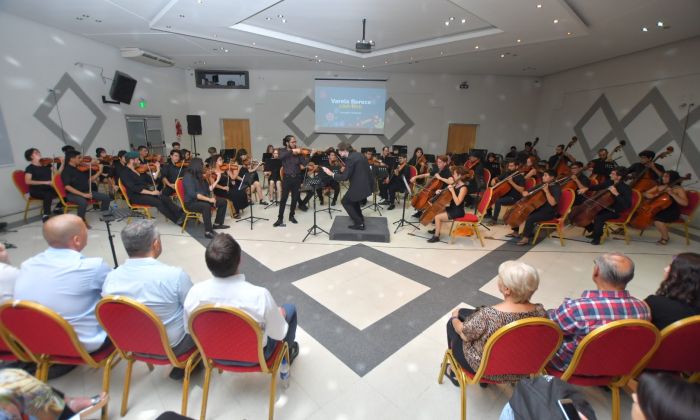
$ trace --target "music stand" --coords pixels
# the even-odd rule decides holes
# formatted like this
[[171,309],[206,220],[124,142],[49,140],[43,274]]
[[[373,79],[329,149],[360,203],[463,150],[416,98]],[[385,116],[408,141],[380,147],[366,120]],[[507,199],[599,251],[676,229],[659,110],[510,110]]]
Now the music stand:
[[[332,199],[331,200],[330,194],[327,198],[328,204],[327,208],[319,209],[320,210],[315,210],[315,214],[317,212],[328,212],[330,218],[332,219],[332,212],[340,212],[340,210],[331,207],[331,203]],[[322,187],[328,187],[330,183],[331,182],[327,182],[325,186],[324,184]],[[321,173],[324,174],[321,176],[325,175],[325,173]],[[323,178],[320,179],[323,181]],[[331,179],[333,178],[327,177]]]
[[100,218],[101,221],[105,222],[107,230],[108,238],[114,262],[115,270],[118,266],[117,258],[115,248],[111,231],[110,223],[114,221],[119,221],[131,217],[142,218],[145,216],[141,213],[135,212],[127,208],[123,209],[116,208],[112,208],[102,212]]
[[377,177],[375,175],[374,180],[375,185],[374,190],[376,190],[372,192],[373,197],[372,204],[370,204],[360,209],[364,210],[371,207],[371,211],[377,212],[381,217],[381,209],[384,209],[377,202],[377,194],[379,189]]
[[301,242],[303,242],[307,239],[309,235],[317,235],[322,232],[327,234],[329,233],[317,225],[316,211],[316,190],[321,187],[321,177],[310,177],[305,179],[305,183],[300,190],[306,192],[311,192],[313,196],[313,225],[307,231],[306,235]]
[[405,219],[406,205],[407,198],[410,194],[410,187],[404,175],[402,178],[405,188],[406,188],[403,195],[403,200],[402,215],[401,219],[392,223],[397,225],[396,230],[395,228],[394,234],[396,234],[399,229],[404,226],[407,225],[414,227],[414,230],[418,230],[419,226],[412,222]]
[[[259,220],[263,220],[267,221],[270,219],[259,217],[254,217],[253,211],[254,203],[250,203],[249,207],[250,209],[250,216],[236,220],[236,223],[249,220],[250,222],[250,229],[253,230],[253,224]],[[243,189],[242,188],[250,186],[250,182],[247,174],[245,174],[239,186],[239,190]]]

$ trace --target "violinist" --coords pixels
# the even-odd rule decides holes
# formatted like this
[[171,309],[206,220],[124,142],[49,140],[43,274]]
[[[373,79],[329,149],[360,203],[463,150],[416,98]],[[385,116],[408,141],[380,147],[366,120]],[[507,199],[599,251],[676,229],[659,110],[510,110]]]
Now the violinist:
[[[217,174],[210,180],[205,180],[204,167],[202,160],[198,158],[193,158],[183,177],[184,197],[184,201],[187,209],[201,214],[204,223],[205,231],[205,237],[211,239],[215,236],[214,229],[226,229],[230,226],[222,224],[225,219],[227,204],[226,199],[213,195],[212,192],[222,173]],[[213,226],[211,218],[211,208],[216,207],[216,216]],[[212,155],[212,163],[215,164],[217,155]]]
[[237,159],[237,162],[240,167],[240,171],[238,175],[238,180],[242,182],[245,180],[250,189],[250,202],[254,203],[253,196],[254,194],[259,201],[259,204],[265,206],[269,204],[264,199],[262,188],[257,171],[261,163],[252,161],[245,150],[242,150]]
[[126,163],[125,168],[120,171],[120,179],[124,186],[131,203],[134,204],[141,204],[156,207],[160,213],[177,225],[182,225],[185,219],[185,216],[181,209],[167,196],[161,194],[161,192],[154,188],[151,181],[144,178],[136,169],[140,164],[140,156],[138,152],[128,152],[123,156]]
[[112,193],[115,191],[115,187],[113,175],[113,160],[112,156],[109,156],[104,148],[98,147],[95,153],[97,160],[102,166],[102,174],[98,177],[99,183],[106,184],[109,192]]
[[590,180],[583,171],[583,163],[579,161],[575,161],[570,165],[571,173],[570,178],[576,185],[575,191],[576,195],[574,205],[578,205],[582,203],[586,199],[581,193],[586,190],[590,187]]
[[389,207],[387,209],[392,211],[395,207],[395,197],[397,192],[404,191],[406,188],[404,182],[404,177],[407,181],[410,177],[410,168],[407,162],[406,155],[402,153],[399,157],[398,165],[392,172],[389,179],[387,191]]
[[468,170],[468,174],[470,179],[467,180],[467,186],[469,191],[476,193],[484,189],[483,166],[479,155],[475,153],[470,153],[467,161],[464,166]]
[[[427,174],[430,170],[430,165],[425,156],[422,147],[417,147],[414,151],[412,158],[408,162],[408,164],[415,167],[418,175]],[[422,185],[425,183],[425,179],[419,177],[418,184]]]
[[511,159],[515,160],[517,157],[517,147],[515,146],[511,146],[508,153],[505,156],[506,159]]
[[186,149],[181,149],[181,152],[183,159],[184,162],[189,162],[192,158],[192,152]]
[[648,168],[652,179],[658,183],[660,182],[665,170],[663,166],[653,161],[656,155],[652,150],[644,150],[638,154],[640,161],[631,165],[628,171],[631,176],[635,177]]
[[277,149],[273,149],[270,153],[270,159],[266,160],[264,166],[264,173],[268,180],[268,199],[271,201],[279,201],[281,197],[281,193],[282,185],[280,173],[281,164],[279,158],[279,152]]
[[214,187],[213,191],[216,196],[230,200],[236,211],[234,218],[239,219],[243,210],[249,205],[248,198],[245,188],[239,188],[237,181],[240,171],[240,166],[233,163],[224,164],[222,155],[213,155],[214,167],[212,170],[215,175],[213,178],[214,182]]
[[[522,246],[529,244],[530,237],[532,236],[536,223],[552,219],[558,216],[558,211],[557,204],[561,194],[561,188],[556,182],[556,172],[550,169],[543,172],[543,184],[542,189],[545,193],[546,199],[545,203],[537,209],[530,213],[525,222],[521,238],[516,244]],[[522,193],[524,197],[530,194],[529,190]],[[517,232],[518,226],[513,229]]]
[[[563,143],[556,146],[554,155],[550,156],[547,162],[547,169],[557,170],[556,166],[557,166],[561,159],[568,165],[573,162],[575,162],[575,158],[569,153],[564,151],[566,147]],[[572,141],[577,138],[573,137]]]
[[648,199],[652,199],[664,193],[668,194],[672,198],[670,206],[665,209],[658,212],[654,217],[654,225],[661,235],[661,239],[657,243],[660,245],[667,245],[670,238],[668,230],[667,223],[679,221],[681,214],[681,207],[688,206],[688,197],[684,188],[680,185],[681,177],[677,171],[669,170],[662,175],[662,183],[643,193],[643,196]]
[[161,170],[161,180],[163,185],[162,194],[167,197],[172,196],[176,188],[175,183],[178,178],[184,176],[184,172],[185,168],[183,167],[184,163],[181,158],[181,152],[177,149],[170,150],[169,159],[169,163],[166,163]]
[[113,171],[115,183],[120,177],[121,173],[126,167],[126,161],[125,156],[127,152],[124,150],[120,150],[117,154],[117,159],[113,163]]
[[[278,217],[273,226],[276,227],[284,227],[284,212],[290,192],[292,196],[289,217],[290,222],[294,223],[298,223],[294,216],[297,204],[300,203],[300,188],[303,176],[302,171],[305,166],[306,160],[302,155],[302,149],[297,147],[297,139],[292,135],[288,135],[283,138],[283,148],[279,148],[278,151],[284,173],[282,181],[282,196],[280,201]],[[308,209],[300,204],[300,209]]]
[[510,160],[507,164],[506,172],[500,177],[493,178],[491,181],[492,186],[498,183],[502,180],[507,180],[506,182],[510,184],[511,188],[504,196],[495,201],[492,213],[487,213],[486,217],[491,219],[491,224],[495,224],[497,221],[500,214],[501,207],[504,205],[509,206],[515,204],[523,195],[525,182],[525,178],[520,171],[518,171],[516,162],[514,160]]
[[321,171],[320,166],[315,163],[310,161],[305,168],[305,174],[303,178],[302,185],[303,189],[306,190],[304,197],[300,202],[299,207],[303,206],[308,208],[308,204],[315,193],[318,197],[321,205],[323,205],[323,188],[319,183],[317,188],[311,189],[309,181],[318,177],[326,177],[326,175]]
[[140,145],[142,146],[138,146],[137,151],[139,155],[139,159],[141,164],[146,164],[147,162],[146,158],[149,154],[149,150],[146,146]]
[[69,150],[65,156],[66,165],[61,174],[61,178],[65,187],[67,200],[78,205],[77,213],[85,222],[88,229],[92,228],[86,221],[85,216],[89,200],[96,200],[100,201],[102,211],[108,210],[111,197],[108,195],[97,191],[97,185],[94,183],[102,173],[102,168],[99,164],[97,171],[82,171],[77,168],[82,161],[80,152],[73,150]]
[[593,185],[586,189],[582,189],[582,192],[591,191],[601,191],[606,189],[610,191],[614,197],[614,203],[612,208],[602,208],[596,215],[592,224],[586,227],[587,232],[588,231],[593,233],[587,237],[592,239],[591,244],[596,245],[600,245],[600,238],[602,237],[604,226],[606,221],[612,219],[619,218],[621,213],[629,209],[632,204],[632,189],[623,181],[627,174],[627,169],[623,167],[617,167],[610,172],[610,178],[601,184]]
[[[438,155],[436,159],[436,167],[428,173],[423,174],[419,174],[411,178],[409,182],[414,183],[418,180],[427,178],[432,177],[441,181],[447,184],[453,183],[452,175],[448,166],[448,157],[445,155]],[[419,219],[423,212],[419,210],[411,216]]]
[[[435,224],[435,228],[427,231],[434,235],[426,242],[433,243],[440,241],[440,231],[443,223],[465,215],[464,206],[464,200],[467,194],[467,187],[464,183],[468,170],[463,167],[455,166],[452,171],[451,178],[453,182],[447,185],[447,189],[451,193],[452,197],[450,204],[446,207],[444,211],[436,215],[434,219]],[[443,190],[437,190],[435,194],[441,194]]]
[[488,153],[487,158],[487,162],[483,163],[484,167],[489,170],[492,178],[499,177],[501,174],[501,165],[498,161],[496,154],[492,153]]
[[181,148],[181,144],[179,142],[175,141],[171,143],[171,150],[180,150]]
[[[327,151],[328,159],[328,167],[334,174],[343,172],[345,168],[344,164],[338,157],[336,152],[331,148]],[[340,183],[331,177],[329,177],[328,181],[328,185],[333,191],[333,195],[331,203],[332,206],[335,206],[340,192]],[[323,201],[320,202],[323,204]]]
[[212,168],[214,167],[215,161],[215,156],[218,156],[216,147],[210,147],[206,150],[209,155],[210,156],[205,159],[204,163],[207,167]]
[[42,222],[46,222],[50,216],[51,212],[51,203],[57,196],[56,192],[52,185],[52,166],[54,162],[53,158],[42,159],[40,151],[35,148],[30,148],[25,151],[24,155],[26,160],[31,163],[25,169],[25,182],[29,187],[29,195],[34,198],[41,199],[43,204]]
[[611,170],[615,168],[616,164],[614,161],[609,160],[609,153],[607,149],[601,148],[598,152],[598,158],[594,159],[588,163],[588,166],[591,170],[591,178],[595,178],[599,181],[603,181],[609,178]]

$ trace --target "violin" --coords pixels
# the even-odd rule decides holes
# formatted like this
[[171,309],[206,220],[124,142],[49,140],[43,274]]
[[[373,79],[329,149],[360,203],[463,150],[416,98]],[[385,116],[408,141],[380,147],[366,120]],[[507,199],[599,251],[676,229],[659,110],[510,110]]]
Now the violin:
[[239,170],[240,168],[240,166],[236,164],[226,163],[225,163],[218,166],[218,169],[222,171],[234,170]]
[[42,166],[49,166],[55,163],[61,163],[61,160],[58,158],[41,158],[39,161],[39,165]]
[[100,165],[97,163],[81,163],[77,165],[77,170],[81,172],[86,172],[90,171],[92,172],[96,172],[100,170]]
[[140,174],[143,174],[147,172],[156,172],[158,169],[156,165],[152,163],[148,163],[146,164],[142,164],[138,166],[135,170]]
[[672,205],[673,199],[667,191],[673,187],[679,185],[684,181],[691,179],[691,174],[687,174],[684,177],[680,178],[668,185],[668,188],[654,197],[645,199],[643,203],[638,208],[630,222],[631,226],[637,229],[643,230],[649,227],[654,221],[655,216],[661,211],[666,209]]
[[172,164],[175,166],[173,167],[181,168],[185,167],[185,168],[189,167],[190,163],[187,161],[179,161],[179,162]]
[[569,165],[565,157],[566,153],[569,149],[571,147],[577,142],[577,138],[573,138],[566,146],[563,152],[559,157],[553,169],[556,171],[556,176],[558,177],[565,176],[569,176],[571,172]]
[[99,158],[99,163],[105,165],[110,165],[114,162],[113,161],[118,159],[118,157],[109,155],[105,155],[105,156]]
[[162,156],[158,154],[154,154],[152,155],[148,155],[143,159],[147,162],[161,162],[162,160]]
[[300,148],[300,153],[301,155],[306,157],[311,155],[314,153],[313,149],[307,148]]
[[[634,179],[631,184],[631,188],[637,190],[642,193],[656,186],[657,182],[654,180],[654,176],[652,172],[649,167],[645,167]],[[670,155],[674,150],[673,146],[668,146],[664,152],[660,153],[651,161],[651,165],[654,165],[657,160],[662,159]]]

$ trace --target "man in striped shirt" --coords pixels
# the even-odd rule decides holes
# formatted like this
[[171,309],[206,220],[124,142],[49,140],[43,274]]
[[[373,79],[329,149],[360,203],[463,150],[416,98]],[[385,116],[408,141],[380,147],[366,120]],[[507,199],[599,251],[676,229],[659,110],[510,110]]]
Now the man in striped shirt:
[[547,311],[549,318],[559,325],[564,334],[563,343],[550,362],[550,367],[562,371],[566,370],[579,343],[586,335],[598,327],[613,321],[624,319],[634,319],[651,320],[651,313],[649,307],[642,300],[632,297],[626,289],[626,285],[634,277],[634,263],[630,258],[621,253],[614,252],[600,255],[594,259],[594,266],[592,278],[598,289],[584,291],[581,297],[576,299],[565,299],[562,305],[556,309]]

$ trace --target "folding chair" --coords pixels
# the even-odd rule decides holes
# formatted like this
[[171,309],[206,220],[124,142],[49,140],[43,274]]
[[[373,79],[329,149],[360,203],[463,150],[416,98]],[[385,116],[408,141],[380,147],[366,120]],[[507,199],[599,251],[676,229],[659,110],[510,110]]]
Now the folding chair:
[[548,228],[547,237],[549,237],[551,233],[551,229],[556,229],[560,242],[561,246],[564,247],[564,237],[563,232],[565,220],[566,220],[575,200],[576,193],[571,189],[568,188],[561,191],[561,196],[557,204],[559,217],[546,221],[538,223],[538,224],[532,243],[536,245],[539,234],[542,228]]
[[[466,228],[468,234],[470,229],[473,232],[475,232],[480,241],[482,247],[484,247],[484,241],[481,233],[479,227],[489,206],[493,191],[489,186],[484,192],[478,205],[476,213],[467,213],[462,217],[452,220],[449,236],[450,236],[450,243],[453,243],[454,238],[461,227]],[[462,235],[466,237],[470,235]]]
[[[29,193],[29,187],[26,183],[25,178],[25,172],[21,170],[14,170],[12,174],[13,181],[16,187],[22,196],[22,197],[26,204],[24,211],[24,222],[27,223],[28,219],[28,214],[29,208],[32,203],[43,203],[42,199],[32,197]],[[39,212],[43,211],[41,207],[39,207]]]
[[610,235],[615,228],[622,228],[624,233],[625,243],[629,245],[628,225],[632,217],[641,203],[642,199],[641,193],[637,190],[632,190],[633,193],[632,198],[632,204],[630,208],[621,214],[619,218],[609,220],[605,222],[604,233],[601,239],[602,244],[609,235]]
[[[132,204],[127,192],[126,188],[122,182],[120,178],[118,181],[118,188],[128,207],[132,211],[144,214],[145,218],[151,219],[152,217],[150,211],[153,207],[153,206],[142,204]],[[127,217],[127,224],[131,222],[131,217]]]

